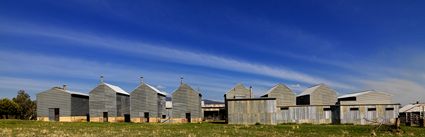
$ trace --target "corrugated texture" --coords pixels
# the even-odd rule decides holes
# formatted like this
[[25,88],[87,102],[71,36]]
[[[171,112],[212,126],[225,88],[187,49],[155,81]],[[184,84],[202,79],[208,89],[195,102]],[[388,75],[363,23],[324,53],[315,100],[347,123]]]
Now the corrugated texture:
[[89,97],[87,96],[75,95],[71,95],[71,116],[86,116],[89,112]]
[[228,99],[243,98],[251,98],[251,91],[249,89],[245,88],[246,87],[242,84],[237,84],[235,87],[228,91],[225,95],[226,98],[224,99]]
[[302,123],[321,124],[328,124],[332,123],[332,111],[330,110],[331,106],[293,106],[291,107],[286,107],[283,109],[277,111],[277,122],[280,123]]
[[254,124],[258,123],[265,124],[270,124],[274,125],[277,124],[276,121],[276,100],[261,100],[257,99],[259,100],[229,100],[227,101],[228,109],[228,123],[231,124]]
[[[336,101],[337,103],[337,98],[335,90],[334,90],[323,84],[320,84],[316,86],[313,88],[306,89],[309,91],[304,93],[306,94],[299,95],[297,98],[297,102],[306,102],[310,104],[303,104],[297,103],[297,105],[335,105]],[[309,99],[309,101],[305,101],[305,99]],[[309,96],[309,98],[306,98],[306,96]],[[308,94],[305,93],[310,93]]]
[[150,87],[150,86],[143,83],[139,86],[132,92],[131,93],[130,97],[131,107],[131,112],[130,114],[131,118],[142,118],[144,117],[144,113],[147,112],[149,113],[149,117],[154,118],[158,118],[162,116],[162,115],[166,115],[165,96],[162,94],[160,94]]
[[59,116],[85,116],[88,112],[88,97],[86,96],[72,97],[70,93],[60,88],[56,87],[37,94],[37,113],[38,117],[48,117],[49,115],[49,108],[59,108]]
[[343,124],[358,124],[362,125],[373,124],[379,124],[374,122],[377,122],[387,124],[391,124],[395,121],[393,120],[398,117],[398,115],[399,105],[374,105],[370,104],[372,105],[360,105],[344,106],[340,106],[339,110],[340,112],[340,122]]
[[277,106],[292,106],[296,105],[296,98],[295,93],[286,86],[282,84],[277,84],[277,85],[271,88],[267,93],[268,94],[262,95],[265,96],[273,98],[276,98]]
[[340,97],[337,99],[342,101],[340,101],[339,101],[341,105],[348,104],[391,104],[392,102],[392,96],[386,93],[373,91],[367,91],[365,92],[361,92],[364,94],[357,93],[356,96],[345,96],[346,98],[351,97],[353,97],[357,100],[353,101],[343,101],[341,100],[344,99],[344,95],[343,97]]
[[190,87],[190,86],[184,83],[182,83],[179,87],[172,95],[172,118],[186,118],[186,113],[190,113],[192,119],[193,118],[202,118],[203,114],[202,115],[201,102],[201,95]]
[[111,117],[123,116],[123,114],[129,114],[130,102],[129,96],[127,95],[119,94],[111,88],[103,83],[101,83],[89,93],[90,97],[89,103],[90,105],[90,117],[103,117],[103,112],[108,112],[108,116]]

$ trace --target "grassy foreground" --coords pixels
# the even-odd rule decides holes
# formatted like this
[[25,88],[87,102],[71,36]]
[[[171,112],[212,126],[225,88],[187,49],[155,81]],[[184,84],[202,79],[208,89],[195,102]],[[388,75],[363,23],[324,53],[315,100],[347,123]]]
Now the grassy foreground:
[[[101,136],[105,137],[110,136],[178,136],[202,137],[209,136],[219,137],[224,136],[260,136],[264,137],[283,136],[298,137],[296,136],[319,137],[324,136],[328,137],[359,136],[370,136],[374,126],[337,125],[279,125],[275,126],[261,125],[253,125],[249,126],[241,125],[211,124],[213,123],[191,124],[155,124],[117,123],[73,123],[51,122],[26,121],[14,120],[0,120],[0,136],[83,136]],[[403,133],[393,133],[384,127],[375,133],[379,136],[425,136],[425,129],[416,127],[402,127]]]

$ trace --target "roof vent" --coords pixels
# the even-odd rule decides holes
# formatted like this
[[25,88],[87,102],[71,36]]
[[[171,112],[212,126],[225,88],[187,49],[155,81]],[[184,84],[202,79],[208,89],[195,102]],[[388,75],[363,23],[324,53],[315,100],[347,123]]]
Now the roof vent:
[[65,83],[62,88],[63,90],[67,90],[67,85]]
[[102,74],[100,77],[100,82],[103,83],[104,83],[104,76]]

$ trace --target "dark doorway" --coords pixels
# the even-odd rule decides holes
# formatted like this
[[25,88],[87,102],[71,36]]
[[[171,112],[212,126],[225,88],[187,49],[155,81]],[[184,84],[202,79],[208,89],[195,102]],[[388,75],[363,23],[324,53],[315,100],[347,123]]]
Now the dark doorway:
[[186,113],[186,118],[188,123],[191,123],[191,113]]
[[90,114],[88,112],[86,115],[86,121],[89,122],[90,122]]
[[108,112],[103,112],[103,122],[108,122]]
[[130,114],[124,114],[124,122],[130,122]]
[[145,112],[144,114],[145,122],[149,123],[149,112]]
[[49,108],[49,121],[59,121],[59,108]]

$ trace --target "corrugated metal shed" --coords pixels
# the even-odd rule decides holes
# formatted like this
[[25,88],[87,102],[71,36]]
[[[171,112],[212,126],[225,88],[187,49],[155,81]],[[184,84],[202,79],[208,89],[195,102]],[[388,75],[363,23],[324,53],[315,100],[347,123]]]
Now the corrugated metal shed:
[[103,82],[102,82],[96,87],[90,91],[89,96],[90,94],[90,99],[89,103],[90,107],[90,120],[93,121],[97,122],[108,121],[113,122],[124,121],[124,115],[130,113],[130,95],[119,87]]
[[[89,96],[86,94],[67,90],[65,88],[55,87],[45,91],[41,92],[37,94],[36,99],[37,97],[37,116],[39,120],[46,121],[65,121],[69,122],[74,121],[85,121],[87,115],[89,111]],[[55,109],[59,115],[55,116],[54,117],[54,113]]]
[[293,91],[283,84],[277,84],[269,90],[268,90],[266,94],[261,97],[263,97],[276,98],[277,106],[292,106],[296,105],[296,97],[294,92]]
[[202,115],[203,117],[201,106],[202,95],[196,91],[194,90],[188,85],[184,83],[181,83],[177,90],[172,94],[172,117],[173,121],[172,122],[180,123],[181,122],[201,122],[202,120]]
[[130,97],[130,111],[131,121],[136,122],[160,122],[160,119],[170,116],[166,116],[166,103],[165,99],[166,95],[165,93],[160,91],[154,87],[144,82],[141,84],[135,89],[131,92]]
[[339,119],[340,123],[345,124],[358,124],[362,125],[373,124],[377,124],[382,123],[389,124],[393,123],[398,116],[399,106],[401,104],[392,104],[391,95],[387,93],[370,90],[366,90],[368,91],[357,92],[340,96],[338,100],[337,110],[339,114]]
[[324,84],[319,84],[312,87],[308,88],[302,92],[302,93],[297,96],[297,105],[335,105],[335,104],[337,101],[336,91]]

